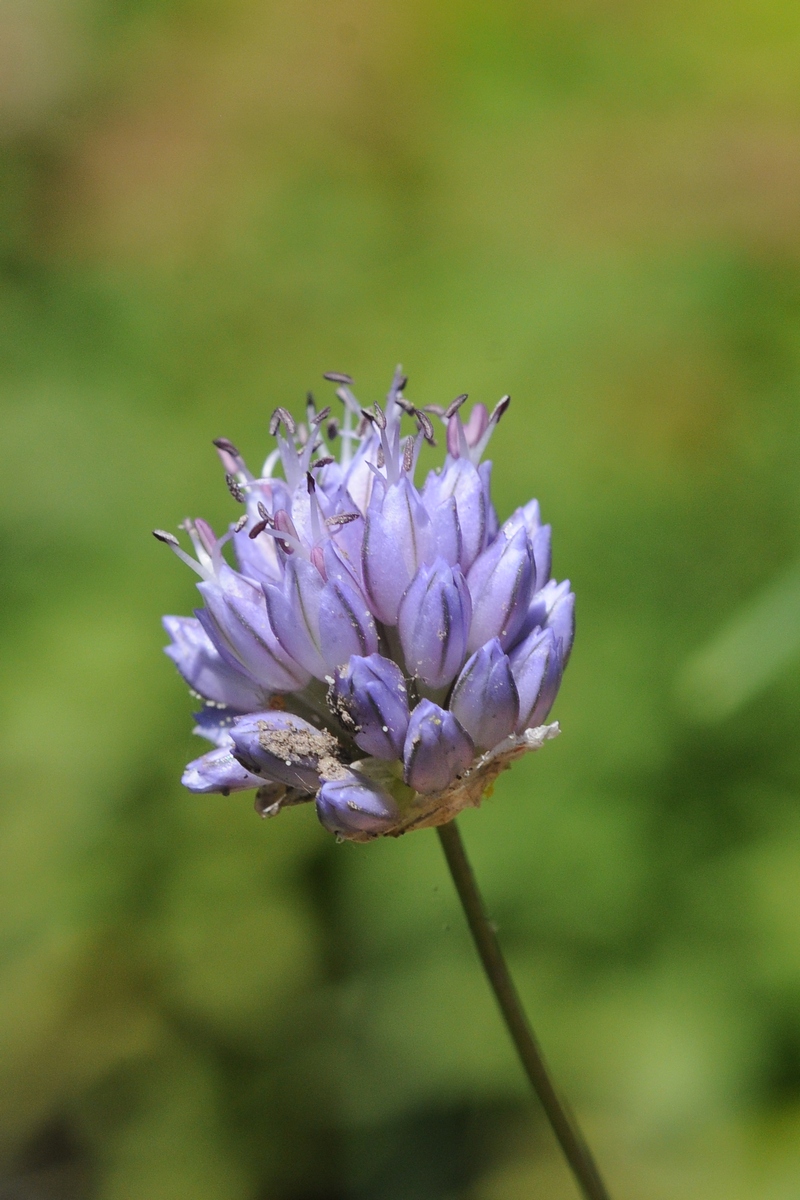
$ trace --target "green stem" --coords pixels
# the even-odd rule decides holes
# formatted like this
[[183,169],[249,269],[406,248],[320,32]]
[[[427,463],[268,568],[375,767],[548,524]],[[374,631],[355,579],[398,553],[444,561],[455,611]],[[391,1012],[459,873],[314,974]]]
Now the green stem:
[[456,823],[452,822],[436,827],[447,862],[483,966],[524,1069],[547,1117],[578,1184],[587,1200],[611,1200],[590,1151],[574,1118],[563,1100],[559,1098],[540,1049],[526,1016],[500,947],[494,928],[488,917]]

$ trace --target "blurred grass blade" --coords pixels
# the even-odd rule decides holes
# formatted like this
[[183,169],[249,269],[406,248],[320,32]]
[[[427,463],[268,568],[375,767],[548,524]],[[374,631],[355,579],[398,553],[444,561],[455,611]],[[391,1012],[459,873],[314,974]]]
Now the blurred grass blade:
[[678,699],[695,719],[708,722],[720,721],[730,716],[772,682],[800,653],[800,562],[739,612],[714,639],[693,656],[680,673],[677,683]]

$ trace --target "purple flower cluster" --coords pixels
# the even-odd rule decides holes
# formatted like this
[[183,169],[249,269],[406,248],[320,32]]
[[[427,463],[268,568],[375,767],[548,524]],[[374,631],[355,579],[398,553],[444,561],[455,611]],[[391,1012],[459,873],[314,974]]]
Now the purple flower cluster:
[[[204,705],[194,729],[215,747],[187,766],[182,781],[190,791],[223,793],[258,788],[256,807],[264,816],[313,797],[321,823],[340,838],[363,840],[449,820],[463,806],[477,804],[498,773],[514,758],[557,733],[557,725],[545,725],[570,653],[574,630],[574,598],[568,583],[551,580],[550,527],[541,523],[538,503],[533,499],[500,526],[490,496],[491,463],[480,461],[495,427],[510,403],[504,396],[491,415],[481,403],[461,422],[462,395],[446,408],[413,406],[402,393],[407,381],[398,367],[384,406],[360,407],[347,375],[327,374],[344,409],[341,422],[309,399],[306,423],[298,424],[282,406],[274,411],[269,428],[277,443],[257,478],[227,439],[215,442],[233,498],[245,506],[244,516],[219,539],[202,519],[183,523],[197,558],[186,553],[172,534],[155,531],[199,576],[203,606],[192,616],[163,619],[172,643],[165,650]],[[434,444],[434,418],[446,427],[447,454],[443,467],[416,486],[415,469],[423,440]],[[238,570],[224,559],[223,546],[232,541]]]

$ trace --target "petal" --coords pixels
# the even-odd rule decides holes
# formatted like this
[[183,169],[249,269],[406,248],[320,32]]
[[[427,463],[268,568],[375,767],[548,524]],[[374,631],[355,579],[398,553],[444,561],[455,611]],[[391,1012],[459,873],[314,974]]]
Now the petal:
[[237,760],[228,746],[215,748],[188,764],[184,771],[181,781],[186,788],[195,793],[219,793],[226,795],[231,792],[262,787],[263,779],[247,771]]
[[261,687],[241,669],[233,666],[223,659],[199,621],[195,617],[165,616],[162,622],[173,643],[165,648],[165,653],[174,661],[180,673],[191,688],[205,699],[244,712],[266,707],[269,697],[269,690]]
[[375,622],[362,594],[344,582],[330,579],[322,591],[319,610],[319,624],[321,653],[328,671],[332,671],[348,661],[352,655],[363,656],[374,654],[378,649],[378,637]]

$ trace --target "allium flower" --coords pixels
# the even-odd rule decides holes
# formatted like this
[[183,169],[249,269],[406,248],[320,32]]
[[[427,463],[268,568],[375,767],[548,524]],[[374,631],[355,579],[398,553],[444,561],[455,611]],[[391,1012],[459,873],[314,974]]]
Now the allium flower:
[[[278,444],[255,477],[233,444],[222,438],[215,442],[231,494],[247,511],[220,539],[202,519],[183,523],[197,556],[187,554],[171,534],[155,531],[199,576],[203,604],[194,617],[165,617],[171,642],[166,651],[203,704],[195,730],[215,747],[186,767],[182,783],[197,793],[257,790],[256,809],[269,816],[292,804],[315,799],[319,820],[339,838],[359,841],[445,823],[466,806],[477,806],[502,769],[558,732],[558,724],[546,724],[570,652],[574,630],[574,598],[568,584],[550,579],[550,528],[541,524],[537,501],[531,501],[500,526],[490,496],[491,464],[480,460],[510,398],[504,396],[491,415],[478,403],[464,424],[458,413],[467,396],[460,396],[447,408],[416,408],[403,395],[406,380],[398,367],[384,406],[360,407],[346,375],[328,374],[344,410],[341,422],[309,398],[306,422],[299,425],[282,406],[273,413],[269,427]],[[446,426],[446,462],[418,488],[414,475],[423,439],[435,446],[433,418]],[[231,541],[238,570],[222,556]]]

